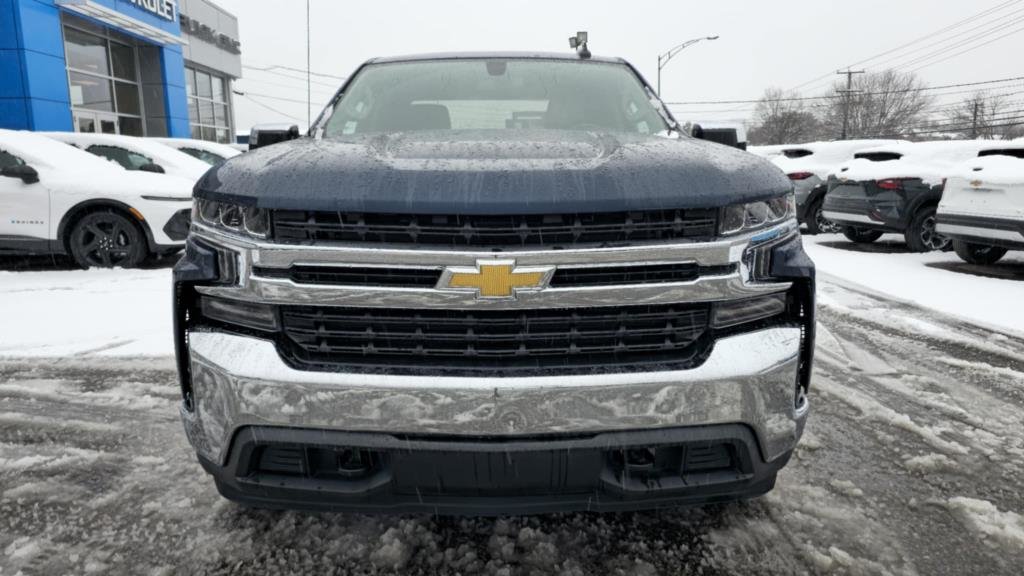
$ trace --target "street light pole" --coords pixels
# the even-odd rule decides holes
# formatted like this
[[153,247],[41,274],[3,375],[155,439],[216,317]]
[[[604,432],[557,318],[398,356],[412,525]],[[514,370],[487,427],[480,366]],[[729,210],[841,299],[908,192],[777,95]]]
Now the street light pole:
[[695,38],[682,43],[672,48],[658,56],[657,81],[657,95],[661,97],[661,73],[663,68],[681,51],[688,47],[705,40],[710,41],[716,40],[720,37],[717,35]]

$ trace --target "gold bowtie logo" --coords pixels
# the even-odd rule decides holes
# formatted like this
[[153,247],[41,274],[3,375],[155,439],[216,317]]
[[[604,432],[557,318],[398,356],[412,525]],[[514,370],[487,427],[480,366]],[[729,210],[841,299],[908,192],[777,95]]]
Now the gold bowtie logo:
[[476,267],[454,267],[446,268],[437,286],[439,290],[461,291],[474,292],[479,298],[512,299],[520,292],[541,290],[547,286],[554,271],[554,267],[528,267],[516,268],[514,260],[487,260],[478,262]]

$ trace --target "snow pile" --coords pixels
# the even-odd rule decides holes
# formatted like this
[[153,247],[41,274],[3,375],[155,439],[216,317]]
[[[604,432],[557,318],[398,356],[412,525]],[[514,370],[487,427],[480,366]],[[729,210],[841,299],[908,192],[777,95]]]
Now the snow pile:
[[0,356],[35,357],[61,357],[75,355],[150,356],[168,356],[173,354],[171,295],[171,269],[147,270],[93,270],[86,271],[0,272],[0,317],[3,323],[0,332]]
[[967,528],[973,531],[990,546],[999,547],[1018,552],[1024,552],[1024,519],[1019,513],[1008,511],[1004,512],[999,510],[995,505],[987,501],[963,497],[955,497],[948,500],[947,506],[964,524]]
[[1011,333],[1024,333],[1024,306],[1017,305],[1024,296],[1024,252],[1011,252],[997,265],[1000,269],[1019,272],[1018,279],[987,277],[946,269],[966,266],[955,254],[949,252],[915,253],[874,253],[855,250],[854,245],[837,236],[820,235],[804,238],[805,249],[814,261],[823,280],[850,285],[899,300],[913,303],[973,322]]

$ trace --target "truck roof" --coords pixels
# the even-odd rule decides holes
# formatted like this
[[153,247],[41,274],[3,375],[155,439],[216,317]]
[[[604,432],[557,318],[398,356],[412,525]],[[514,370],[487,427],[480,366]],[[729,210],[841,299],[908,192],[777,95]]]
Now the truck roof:
[[367,61],[367,64],[410,62],[437,60],[482,59],[528,59],[588,62],[596,62],[622,64],[627,63],[624,59],[617,57],[611,57],[593,56],[589,58],[582,58],[573,52],[543,52],[521,51],[485,51],[471,52],[446,52],[415,54],[373,58]]

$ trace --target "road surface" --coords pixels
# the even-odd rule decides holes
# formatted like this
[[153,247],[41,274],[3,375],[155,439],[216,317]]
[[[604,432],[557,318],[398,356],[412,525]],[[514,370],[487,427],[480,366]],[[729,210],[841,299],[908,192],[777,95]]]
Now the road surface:
[[585,514],[490,519],[450,519],[425,516],[391,517],[252,511],[222,500],[196,463],[177,418],[177,391],[171,361],[74,358],[54,361],[0,360],[0,574],[387,574],[818,574],[1021,574],[1024,553],[1024,340],[842,286],[825,278],[820,287],[820,327],[811,421],[799,450],[772,493],[754,501],[706,508],[601,516]]

